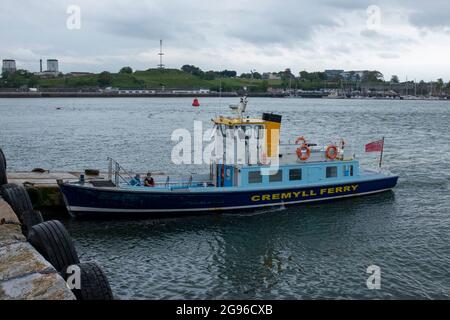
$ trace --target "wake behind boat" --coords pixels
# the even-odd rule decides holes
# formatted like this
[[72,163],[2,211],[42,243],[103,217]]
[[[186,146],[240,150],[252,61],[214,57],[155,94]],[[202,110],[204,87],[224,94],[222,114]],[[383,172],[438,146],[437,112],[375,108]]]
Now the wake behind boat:
[[[243,210],[277,206],[283,206],[360,196],[383,192],[396,187],[398,176],[376,170],[362,169],[359,163],[343,140],[323,146],[310,143],[303,137],[299,137],[294,143],[280,144],[279,138],[282,116],[273,114],[264,113],[260,119],[244,117],[247,101],[243,98],[240,105],[232,108],[237,114],[233,117],[220,117],[213,119],[214,131],[218,136],[216,140],[224,144],[223,152],[211,160],[209,173],[191,176],[185,181],[172,183],[173,179],[167,177],[166,181],[157,183],[149,187],[131,183],[131,174],[124,178],[124,171],[118,163],[110,158],[109,171],[109,179],[105,181],[95,181],[61,182],[60,187],[65,203],[70,214],[75,217],[103,214],[110,216],[117,214],[180,215],[185,214]],[[233,161],[227,161],[230,152],[228,146],[231,135],[233,142],[237,137],[244,140],[244,148],[242,154],[232,154]]]

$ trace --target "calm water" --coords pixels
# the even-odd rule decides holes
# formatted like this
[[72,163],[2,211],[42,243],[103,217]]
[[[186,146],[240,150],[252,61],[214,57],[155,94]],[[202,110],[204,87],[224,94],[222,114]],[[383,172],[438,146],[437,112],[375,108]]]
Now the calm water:
[[[107,221],[64,221],[75,240],[82,260],[97,260],[105,269],[116,294],[122,298],[249,299],[359,298],[450,298],[450,149],[449,138],[450,102],[281,99],[250,99],[250,115],[258,115],[263,111],[283,113],[283,140],[303,135],[319,143],[341,136],[351,143],[364,164],[376,166],[376,155],[363,155],[363,144],[384,135],[386,139],[385,166],[402,177],[394,192],[351,200],[256,212],[250,215],[228,215],[157,220]],[[239,102],[235,99],[201,99],[202,107],[196,110],[190,106],[192,99],[0,99],[0,145],[6,153],[10,170],[28,170],[37,167],[59,170],[106,169],[105,157],[112,156],[131,170],[153,171],[200,172],[201,168],[185,168],[170,164],[171,141],[170,134],[177,128],[193,129],[193,120],[202,120],[207,129],[213,116],[227,112],[227,105]],[[382,290],[368,290],[366,268],[374,264],[382,268]]]

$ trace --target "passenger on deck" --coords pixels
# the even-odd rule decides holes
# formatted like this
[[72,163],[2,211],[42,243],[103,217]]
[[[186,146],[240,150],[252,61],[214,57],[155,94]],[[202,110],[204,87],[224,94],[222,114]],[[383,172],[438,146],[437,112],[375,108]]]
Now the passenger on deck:
[[130,185],[135,186],[140,186],[142,185],[141,181],[140,176],[139,174],[136,174],[134,178],[131,179],[130,184]]
[[153,178],[152,177],[150,172],[148,172],[146,177],[144,181],[144,185],[147,187],[155,187],[155,183]]

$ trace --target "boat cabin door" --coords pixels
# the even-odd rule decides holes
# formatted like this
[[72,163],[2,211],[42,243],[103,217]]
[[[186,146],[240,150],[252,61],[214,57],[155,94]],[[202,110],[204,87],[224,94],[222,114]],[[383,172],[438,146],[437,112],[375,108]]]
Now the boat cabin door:
[[233,166],[221,164],[217,164],[217,186],[220,187],[231,187],[235,184],[233,182],[234,172],[235,168]]

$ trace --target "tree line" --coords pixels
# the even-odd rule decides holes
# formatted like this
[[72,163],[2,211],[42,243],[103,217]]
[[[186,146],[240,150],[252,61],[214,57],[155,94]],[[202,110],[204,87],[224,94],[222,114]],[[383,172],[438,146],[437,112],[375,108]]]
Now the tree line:
[[[378,88],[400,90],[421,95],[450,93],[450,82],[445,83],[442,78],[429,82],[422,81],[416,82],[409,81],[401,82],[395,74],[387,82],[381,72],[376,70],[360,73],[348,72],[345,79],[342,74],[331,75],[324,72],[312,72],[302,71],[295,75],[288,69],[281,71],[268,73],[271,77],[270,81],[262,74],[256,71],[239,74],[233,70],[213,71],[215,70],[204,71],[193,65],[183,65],[180,70],[204,80],[212,80],[232,78],[236,79],[253,80],[244,82],[232,81],[225,81],[219,84],[212,84],[209,88],[213,91],[235,91],[241,89],[245,85],[250,92],[267,92],[270,87],[286,89],[318,90],[323,89],[356,89],[371,86]],[[0,80],[0,88],[30,88],[39,86],[41,79],[36,75],[26,70],[19,69],[15,72],[4,72]],[[60,76],[63,80],[62,84],[66,87],[107,87],[113,85],[115,77],[108,70],[95,75],[75,78]],[[126,66],[119,70],[118,75],[131,75],[135,72],[131,67]],[[133,77],[133,85],[137,87],[145,87],[145,81]]]
[[198,77],[205,80],[213,80],[217,78],[233,78],[237,76],[237,72],[229,70],[217,71],[209,70],[211,71],[204,71],[200,69],[200,68],[193,65],[182,65],[181,70],[185,72]]

